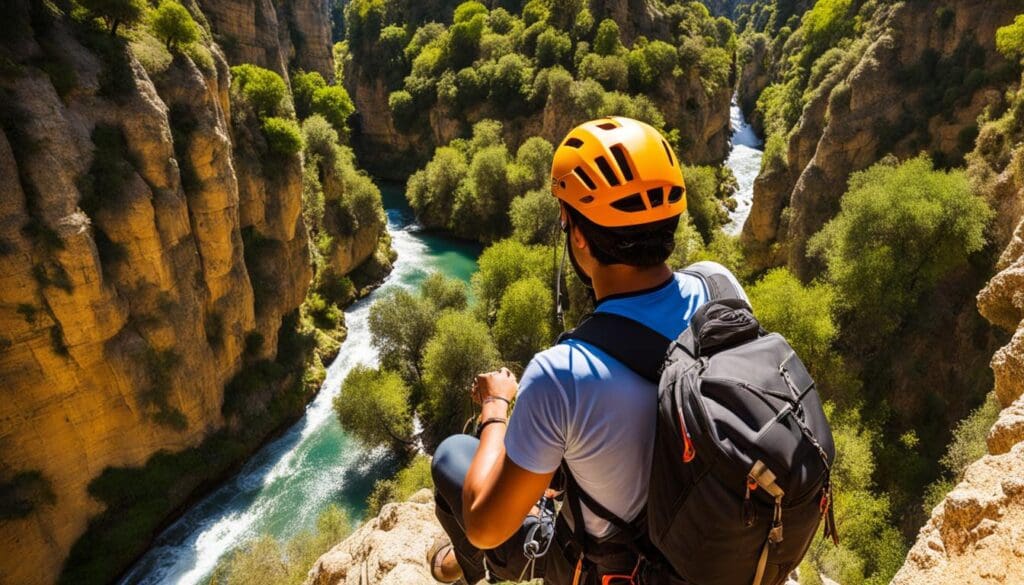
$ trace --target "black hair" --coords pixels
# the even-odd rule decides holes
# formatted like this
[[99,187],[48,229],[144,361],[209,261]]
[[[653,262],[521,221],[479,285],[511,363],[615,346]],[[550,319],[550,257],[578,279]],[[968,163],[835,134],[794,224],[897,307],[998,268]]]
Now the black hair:
[[565,205],[572,225],[577,226],[587,242],[593,256],[601,265],[622,264],[639,267],[657,266],[667,260],[675,248],[675,233],[681,216],[650,223],[623,227],[605,227],[594,223],[573,207]]

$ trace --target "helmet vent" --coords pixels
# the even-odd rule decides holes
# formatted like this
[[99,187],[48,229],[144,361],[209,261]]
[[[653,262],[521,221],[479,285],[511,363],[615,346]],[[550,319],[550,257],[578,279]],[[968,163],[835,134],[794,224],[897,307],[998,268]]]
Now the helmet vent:
[[662,139],[662,144],[665,150],[670,166],[675,166],[675,161],[668,144]]
[[570,137],[565,141],[564,145],[573,148],[579,148],[583,145],[583,141],[578,138],[574,137]]
[[622,145],[613,145],[610,149],[621,171],[626,182],[632,181],[634,177],[631,168],[627,159]]
[[602,129],[605,130],[612,130],[617,128],[618,127],[614,122],[608,121],[610,122],[605,122],[597,125],[597,127]]
[[585,170],[578,166],[574,170],[574,172],[579,178],[587,187],[588,189],[592,190],[596,190],[596,185],[592,178],[587,174]]
[[620,185],[620,181],[605,158],[606,157],[600,156],[595,159],[595,162],[609,185],[609,186],[614,187]]
[[642,197],[639,193],[636,193],[611,203],[611,206],[625,212],[640,212],[646,210],[646,206]]
[[668,201],[670,204],[678,202],[682,197],[684,192],[682,186],[673,186],[669,192]]
[[593,202],[595,198],[594,197],[593,195],[587,195],[579,199],[580,202],[586,204]]
[[647,195],[650,202],[652,208],[659,206],[663,203],[664,199],[664,190],[661,186],[647,191]]

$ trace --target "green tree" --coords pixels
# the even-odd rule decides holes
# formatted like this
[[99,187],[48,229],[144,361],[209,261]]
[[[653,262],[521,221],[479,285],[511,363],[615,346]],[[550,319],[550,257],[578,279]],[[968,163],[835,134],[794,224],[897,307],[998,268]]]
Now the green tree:
[[605,18],[598,26],[593,45],[593,49],[594,53],[604,56],[615,55],[621,54],[625,50],[622,44],[620,36],[619,26],[614,20]]
[[517,240],[507,239],[498,242],[484,250],[478,261],[478,270],[472,277],[471,282],[476,302],[475,307],[481,316],[492,322],[497,316],[501,300],[508,288],[515,282],[523,278],[536,277],[543,282],[552,282],[553,255],[551,249],[538,246],[527,246]]
[[296,113],[299,119],[304,120],[313,113],[313,94],[320,89],[327,87],[327,83],[319,72],[304,72],[300,70],[291,75],[292,90]]
[[118,27],[122,24],[130,26],[141,20],[147,8],[145,0],[80,0],[80,4],[93,15],[103,19],[108,25],[111,35],[116,35]]
[[415,210],[418,220],[424,225],[430,227],[447,227],[452,211],[454,196],[460,184],[468,173],[469,165],[465,154],[457,148],[448,146],[436,149],[433,157],[424,168],[414,173],[408,180],[406,189],[411,207]]
[[535,353],[551,344],[553,337],[550,323],[553,312],[553,304],[552,293],[549,287],[536,277],[529,277],[516,282],[508,288],[502,298],[493,331],[495,340],[504,358],[525,367]]
[[486,14],[477,14],[467,20],[453,24],[449,29],[446,43],[444,49],[444,61],[454,69],[458,69],[472,64],[478,55],[480,43],[487,20]]
[[355,112],[355,107],[348,93],[343,86],[333,85],[316,89],[313,94],[311,105],[312,112],[323,116],[336,130],[340,136],[345,137],[349,134],[347,124],[348,118]]
[[517,151],[515,163],[508,168],[509,187],[513,195],[519,195],[531,190],[540,189],[548,185],[550,170],[554,149],[551,143],[539,136],[533,136],[524,141]]
[[262,126],[263,132],[271,151],[282,155],[289,156],[295,155],[302,151],[303,147],[302,133],[298,125],[294,120],[277,117],[269,117],[264,119]]
[[1024,58],[1024,13],[1016,16],[1012,24],[999,28],[996,32],[996,45],[998,50],[1009,59],[1015,59],[1019,60]]
[[535,56],[539,67],[548,67],[565,63],[571,52],[572,48],[572,42],[569,35],[553,28],[547,28],[537,37],[536,52]]
[[705,241],[709,242],[712,238],[728,220],[728,213],[720,202],[718,195],[720,188],[720,178],[716,169],[709,166],[687,166],[683,170],[686,187],[687,210],[693,220],[695,226]]
[[478,15],[488,16],[488,9],[482,3],[475,0],[470,0],[460,4],[455,10],[453,16],[453,23],[457,24],[464,22],[468,22]]
[[520,197],[516,197],[512,200],[509,214],[513,228],[513,238],[524,244],[532,244],[555,245],[560,232],[559,217],[559,202],[548,190],[533,190]]
[[370,446],[386,445],[394,451],[410,450],[413,446],[413,423],[409,405],[410,391],[404,380],[397,373],[386,370],[376,370],[363,365],[357,365],[351,370],[342,383],[340,392],[333,401],[333,407],[342,427]]
[[839,214],[811,239],[808,251],[826,261],[827,278],[835,287],[842,305],[864,325],[864,335],[881,336],[891,332],[903,322],[925,292],[933,289],[941,278],[966,264],[969,255],[985,245],[985,229],[994,214],[982,198],[974,194],[964,171],[936,171],[926,155],[899,164],[885,161],[850,177],[848,193],[843,197]]
[[499,356],[486,326],[467,312],[445,311],[437,321],[435,334],[427,344],[424,354],[424,379],[425,403],[421,412],[424,420],[429,447],[434,447],[445,437],[460,431],[473,412],[470,390],[477,375],[494,369],[498,364]]
[[288,93],[288,89],[282,78],[276,72],[250,64],[231,67],[232,89],[253,107],[256,112],[260,117],[280,115],[283,111],[284,101]]
[[460,311],[466,309],[468,305],[468,293],[466,284],[457,278],[449,277],[440,272],[432,272],[424,281],[421,286],[420,295],[438,310],[450,309]]
[[412,383],[422,382],[422,364],[425,347],[435,330],[436,309],[430,302],[403,289],[396,288],[388,291],[386,295],[371,306],[369,316],[369,324],[372,345],[378,350],[382,366],[400,373],[405,380]]
[[151,26],[154,36],[163,41],[169,51],[173,48],[187,46],[199,39],[200,35],[200,29],[188,10],[176,0],[162,0],[152,15]]

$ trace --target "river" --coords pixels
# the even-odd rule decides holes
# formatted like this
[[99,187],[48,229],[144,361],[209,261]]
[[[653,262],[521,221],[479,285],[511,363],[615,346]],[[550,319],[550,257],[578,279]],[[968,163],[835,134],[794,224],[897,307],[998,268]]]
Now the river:
[[734,97],[731,106],[730,113],[732,132],[732,147],[725,164],[732,170],[737,180],[738,188],[734,196],[737,206],[729,215],[731,221],[722,228],[730,235],[736,235],[741,231],[744,223],[749,215],[752,205],[754,182],[760,170],[763,153],[763,144],[745,118]]
[[382,187],[392,240],[398,257],[392,272],[383,286],[344,311],[349,334],[334,362],[328,368],[324,385],[301,419],[282,436],[258,450],[237,475],[195,505],[157,537],[153,545],[120,582],[124,585],[202,584],[224,554],[247,539],[267,533],[281,540],[313,526],[318,515],[331,503],[340,504],[354,521],[362,518],[366,500],[376,479],[392,471],[393,463],[384,449],[366,450],[342,430],[332,410],[332,402],[349,370],[358,363],[375,364],[376,354],[369,341],[368,320],[369,307],[388,288],[397,286],[415,288],[430,271],[438,270],[466,281],[476,269],[479,246],[417,231],[401,187]]
[[[345,376],[356,363],[375,364],[377,355],[370,344],[367,319],[370,305],[389,287],[415,288],[430,271],[437,270],[467,282],[475,269],[480,247],[417,230],[400,186],[391,185],[382,187],[390,232],[398,255],[393,271],[383,286],[344,311],[349,334],[336,359],[328,368],[326,381],[300,421],[279,438],[260,449],[236,476],[191,508],[160,535],[149,550],[122,579],[121,585],[190,585],[203,583],[223,556],[240,543],[264,533],[282,540],[313,526],[318,515],[331,503],[340,504],[354,521],[362,518],[366,500],[376,479],[393,471],[393,463],[384,449],[367,450],[343,431],[333,413],[332,403]],[[740,186],[735,196],[737,204],[724,231],[738,234],[750,210],[754,181],[761,166],[761,144],[734,101],[731,108],[732,148],[726,163],[733,171]]]

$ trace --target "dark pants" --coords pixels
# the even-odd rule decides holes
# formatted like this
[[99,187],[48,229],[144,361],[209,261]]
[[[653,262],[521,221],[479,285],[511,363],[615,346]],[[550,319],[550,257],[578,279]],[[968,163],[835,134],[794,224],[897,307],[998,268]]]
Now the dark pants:
[[[531,572],[527,565],[528,561],[523,551],[529,528],[539,520],[529,515],[524,521],[518,532],[497,548],[485,551],[475,548],[466,537],[462,514],[462,490],[469,467],[479,444],[479,440],[468,435],[455,435],[443,441],[435,451],[432,466],[432,474],[435,487],[436,513],[438,519],[451,540],[459,564],[463,571],[465,580],[472,585],[485,578],[485,561],[493,582],[504,580],[512,581],[529,580]],[[570,585],[575,565],[566,560],[565,556],[556,543],[552,543],[548,553],[536,561],[533,571],[534,578],[543,577],[545,585]]]

